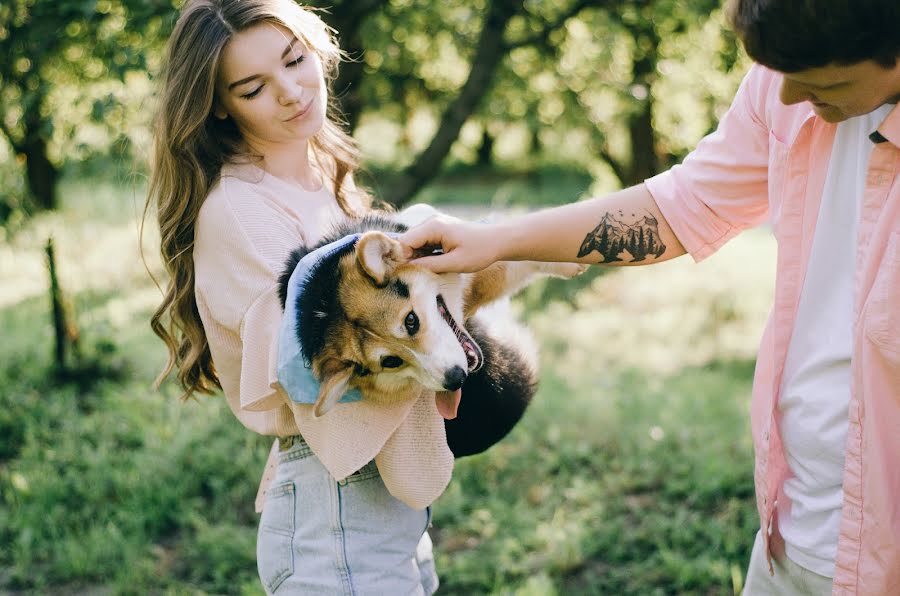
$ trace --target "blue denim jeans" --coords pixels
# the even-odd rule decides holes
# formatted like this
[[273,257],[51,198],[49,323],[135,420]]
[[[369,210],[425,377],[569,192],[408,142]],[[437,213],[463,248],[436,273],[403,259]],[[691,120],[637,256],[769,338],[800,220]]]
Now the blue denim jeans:
[[340,483],[334,480],[302,439],[279,454],[276,477],[267,492],[258,532],[257,557],[259,575],[267,594],[337,595],[356,596],[392,594],[431,596],[438,586],[428,528],[430,521],[430,508],[418,512],[392,496],[387,490],[373,461]]

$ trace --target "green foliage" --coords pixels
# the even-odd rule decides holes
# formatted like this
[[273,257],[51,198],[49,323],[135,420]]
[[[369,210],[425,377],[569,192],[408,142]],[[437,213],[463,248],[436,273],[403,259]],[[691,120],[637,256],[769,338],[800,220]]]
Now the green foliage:
[[[739,590],[756,525],[752,480],[752,455],[747,418],[753,352],[771,288],[760,281],[774,249],[768,236],[750,234],[733,242],[737,254],[715,256],[697,267],[687,263],[583,276],[573,281],[534,285],[517,304],[542,347],[542,383],[534,404],[512,435],[488,453],[458,462],[450,488],[435,505],[434,540],[443,594],[724,594]],[[7,340],[0,349],[0,591],[137,594],[166,593],[261,594],[254,562],[257,515],[252,511],[256,486],[270,442],[241,428],[220,396],[180,404],[173,386],[156,393],[150,386],[163,361],[163,347],[146,325],[158,296],[136,261],[134,216],[107,207],[140,191],[93,179],[64,182],[65,209],[33,218],[14,236],[0,241],[0,268],[15,251],[21,267],[4,273],[14,286],[0,286],[0,325]],[[40,284],[42,239],[47,231],[57,237],[63,280],[72,292],[83,335],[113,340],[117,356],[128,360],[127,378],[100,381],[83,390],[74,384],[56,385],[47,378],[52,340],[46,297]],[[497,194],[497,180],[483,174],[480,201],[472,200],[478,204]],[[745,264],[739,277],[729,278],[722,271],[738,257]],[[563,186],[565,174],[548,173],[546,187]],[[631,291],[644,302],[620,299]],[[665,308],[678,314],[670,327]]]
[[[98,145],[98,136],[111,145],[134,134],[129,129],[142,123],[132,121],[134,114],[125,115],[125,83],[132,83],[156,63],[164,35],[171,25],[174,10],[170,0],[75,0],[45,1],[14,0],[0,4],[0,54],[5,58],[0,64],[0,132],[22,167],[32,208],[55,208],[56,170],[64,160],[83,156],[85,148]],[[80,147],[82,151],[72,151],[73,146]]]
[[[123,80],[128,71],[145,70],[151,64],[152,52],[157,52],[162,38],[171,25],[173,6],[169,0],[61,0],[54,2],[37,2],[22,0],[13,0],[0,7],[0,51],[5,58],[0,67],[0,82],[6,104],[5,118],[28,113],[43,100],[49,87],[58,82],[58,77],[69,75],[84,83],[100,81],[111,77]],[[45,126],[52,129],[52,119],[47,119]],[[14,132],[18,128],[5,123]]]
[[[511,21],[504,38],[511,49],[494,76],[488,93],[464,129],[452,152],[453,159],[474,164],[484,133],[495,139],[493,158],[505,166],[548,158],[597,173],[602,168],[608,187],[624,184],[610,164],[624,167],[635,158],[629,127],[631,117],[652,106],[657,152],[664,166],[681,158],[712,126],[727,104],[742,74],[735,39],[726,32],[718,0],[699,2],[659,1],[615,3],[612,11],[599,2],[585,2],[586,7],[543,36],[544,29],[566,15],[575,3],[524,2],[524,10]],[[366,22],[362,41],[365,75],[360,91],[364,113],[360,133],[365,143],[369,128],[386,119],[397,129],[386,137],[383,127],[372,133],[371,149],[365,153],[380,159],[387,139],[393,139],[385,159],[392,164],[409,162],[420,151],[436,128],[438,115],[459,91],[468,74],[486,3],[392,1]],[[679,79],[677,91],[668,81]],[[646,69],[638,63],[649,60]]]
[[[600,2],[524,2],[504,32],[506,56],[494,72],[486,94],[460,132],[445,165],[492,162],[519,172],[551,165],[588,172],[600,190],[613,190],[643,173],[642,162],[661,168],[680,159],[723,113],[747,63],[724,24],[718,0],[697,3],[668,0],[617,3],[613,11]],[[164,40],[177,13],[172,0],[68,0],[56,2],[11,1],[0,4],[0,50],[6,58],[0,65],[0,130],[12,150],[0,150],[0,179],[16,178],[0,195],[0,220],[27,216],[28,185],[41,176],[32,173],[25,184],[24,154],[53,168],[106,154],[144,170],[149,151],[156,75],[160,68]],[[340,39],[345,46],[358,42],[362,78],[351,85],[362,112],[357,132],[367,159],[392,174],[416,159],[438,128],[439,117],[459,92],[468,75],[488,2],[401,0],[371,0],[376,9]],[[359,5],[345,0],[324,3],[348,27]],[[649,117],[635,124],[643,109],[652,111],[652,146],[635,148],[637,130],[651,122]]]

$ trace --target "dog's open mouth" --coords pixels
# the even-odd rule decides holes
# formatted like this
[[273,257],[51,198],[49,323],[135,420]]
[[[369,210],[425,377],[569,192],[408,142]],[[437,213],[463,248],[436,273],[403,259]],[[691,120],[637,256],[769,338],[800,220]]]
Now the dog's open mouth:
[[462,327],[458,325],[449,311],[442,297],[439,295],[437,299],[438,310],[444,319],[453,331],[466,356],[468,372],[470,373],[479,370],[483,363],[483,355],[479,346],[467,332]]

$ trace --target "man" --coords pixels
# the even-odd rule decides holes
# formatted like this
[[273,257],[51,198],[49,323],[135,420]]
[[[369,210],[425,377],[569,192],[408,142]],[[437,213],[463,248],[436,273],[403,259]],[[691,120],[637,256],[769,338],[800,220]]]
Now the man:
[[483,225],[435,219],[401,237],[410,254],[427,246],[441,246],[444,254],[422,257],[418,262],[436,271],[473,271],[499,260],[528,259],[621,265],[653,264],[688,253],[699,262],[744,229],[770,220],[779,247],[774,305],[758,354],[751,409],[757,503],[761,524],[748,571],[745,594],[900,594],[900,181],[900,110],[894,108],[900,95],[900,3],[896,0],[735,0],[730,18],[750,56],[756,61],[715,133],[704,139],[682,164],[637,186],[604,197],[535,213],[502,224]]

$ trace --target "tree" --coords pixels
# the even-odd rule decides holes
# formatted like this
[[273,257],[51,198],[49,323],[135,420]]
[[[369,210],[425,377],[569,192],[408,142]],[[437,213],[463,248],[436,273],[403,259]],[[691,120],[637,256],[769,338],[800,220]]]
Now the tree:
[[110,77],[123,78],[128,70],[145,70],[148,46],[160,40],[174,12],[169,0],[8,0],[0,5],[0,108],[0,130],[16,155],[24,161],[26,185],[33,201],[32,209],[53,209],[57,206],[56,186],[59,174],[58,167],[48,152],[55,127],[55,118],[46,101],[59,78],[73,77],[87,85]]
[[[356,125],[363,109],[388,110],[399,120],[408,116],[410,106],[423,103],[433,104],[439,111],[438,124],[428,143],[386,186],[385,197],[396,206],[404,205],[438,172],[466,121],[476,115],[485,98],[490,95],[504,60],[514,49],[545,43],[548,37],[589,6],[604,4],[611,0],[572,0],[562,7],[547,7],[521,0],[487,0],[477,3],[458,0],[436,3],[428,1],[394,2],[387,0],[367,0],[361,3],[345,0],[321,16],[338,31],[342,45],[358,63],[344,64],[335,88],[351,128]],[[458,85],[446,85],[446,81],[429,80],[422,72],[439,59],[448,39],[455,53],[468,59],[468,73]],[[351,18],[344,16],[345,11],[353,13]],[[485,151],[491,147],[488,139]]]
[[360,91],[360,86],[364,78],[364,69],[365,63],[362,58],[364,50],[362,39],[362,29],[371,16],[384,9],[390,0],[337,0],[328,2],[320,1],[312,3],[324,10],[319,14],[333,30],[337,32],[341,48],[349,58],[340,68],[338,77],[333,86],[333,91],[339,99],[344,117],[350,131],[355,129],[363,108],[363,97]]

